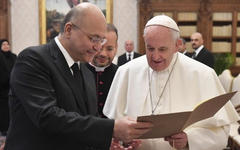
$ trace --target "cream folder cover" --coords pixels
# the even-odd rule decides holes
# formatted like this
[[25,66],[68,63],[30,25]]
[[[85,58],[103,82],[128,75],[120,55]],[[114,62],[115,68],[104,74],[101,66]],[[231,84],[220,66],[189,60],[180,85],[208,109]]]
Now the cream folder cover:
[[200,104],[192,111],[164,114],[157,115],[143,116],[139,116],[136,121],[143,122],[151,122],[155,125],[154,126],[151,130],[142,136],[141,135],[140,139],[155,138],[159,138],[169,136],[182,131],[187,127],[192,124],[198,121],[211,117],[227,103],[236,92],[229,92],[231,93],[224,94],[205,101]]

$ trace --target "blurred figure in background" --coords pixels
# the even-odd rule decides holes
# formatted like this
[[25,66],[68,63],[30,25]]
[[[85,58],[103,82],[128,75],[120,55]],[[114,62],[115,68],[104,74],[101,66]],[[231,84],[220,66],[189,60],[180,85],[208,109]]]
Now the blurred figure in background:
[[214,58],[211,52],[204,47],[203,42],[204,41],[202,37],[202,34],[198,32],[191,34],[191,41],[192,47],[194,50],[194,52],[193,52],[191,57],[196,60],[212,68],[214,68]]
[[126,53],[125,53],[118,57],[118,60],[117,65],[120,66],[132,60],[133,59],[138,57],[142,55],[136,52],[134,52],[134,42],[132,40],[128,40],[126,41],[125,42],[125,47]]
[[0,44],[1,48],[0,53],[0,135],[6,136],[9,124],[9,117],[8,98],[9,86],[9,82],[10,74],[16,59],[16,55],[11,52],[10,47],[9,41],[5,39],[1,39],[3,40],[0,40]]

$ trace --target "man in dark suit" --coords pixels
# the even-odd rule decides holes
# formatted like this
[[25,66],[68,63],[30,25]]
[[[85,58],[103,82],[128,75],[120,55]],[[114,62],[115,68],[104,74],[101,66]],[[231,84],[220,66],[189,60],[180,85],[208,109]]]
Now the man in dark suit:
[[214,68],[214,57],[212,53],[204,47],[203,42],[202,34],[198,32],[191,34],[191,41],[192,47],[194,50],[194,51],[191,56],[194,59],[212,68]]
[[94,56],[105,42],[106,23],[105,18],[101,10],[94,5],[89,3],[82,3],[74,7],[66,16],[61,27],[60,35],[49,43],[45,45],[34,47],[29,47],[20,53],[11,74],[10,83],[11,90],[9,100],[11,121],[7,136],[5,150],[82,150],[109,149],[113,137],[127,142],[140,136],[147,131],[153,125],[149,123],[139,123],[126,117],[118,120],[113,120],[97,117],[97,106],[95,85],[93,75],[82,63],[91,61]]
[[101,50],[95,55],[91,63],[86,64],[90,71],[94,74],[95,78],[96,87],[98,104],[98,111],[100,116],[106,118],[103,113],[102,111],[112,82],[114,76],[118,68],[118,66],[112,63],[117,51],[118,43],[117,45],[118,33],[116,27],[112,24],[108,24],[107,26],[107,30],[106,37],[107,41],[103,46]]
[[117,65],[120,66],[132,60],[133,59],[138,57],[142,55],[133,51],[134,47],[134,44],[132,40],[128,40],[126,41],[125,42],[125,47],[126,53],[125,53],[118,57]]

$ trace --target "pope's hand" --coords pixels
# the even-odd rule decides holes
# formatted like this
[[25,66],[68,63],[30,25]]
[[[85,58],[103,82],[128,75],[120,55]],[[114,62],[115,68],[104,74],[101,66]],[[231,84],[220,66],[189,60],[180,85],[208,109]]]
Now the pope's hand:
[[167,140],[171,146],[177,149],[182,149],[187,147],[188,146],[188,142],[187,135],[185,132],[182,132],[178,133],[174,135],[167,137],[164,138],[166,142]]

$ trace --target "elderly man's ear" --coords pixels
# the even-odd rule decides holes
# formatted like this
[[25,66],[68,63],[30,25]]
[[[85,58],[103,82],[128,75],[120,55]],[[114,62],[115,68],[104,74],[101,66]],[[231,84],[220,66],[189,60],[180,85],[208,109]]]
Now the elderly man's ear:
[[183,44],[181,39],[177,39],[176,43],[176,47],[175,52],[177,52],[179,48],[179,46],[181,46]]

